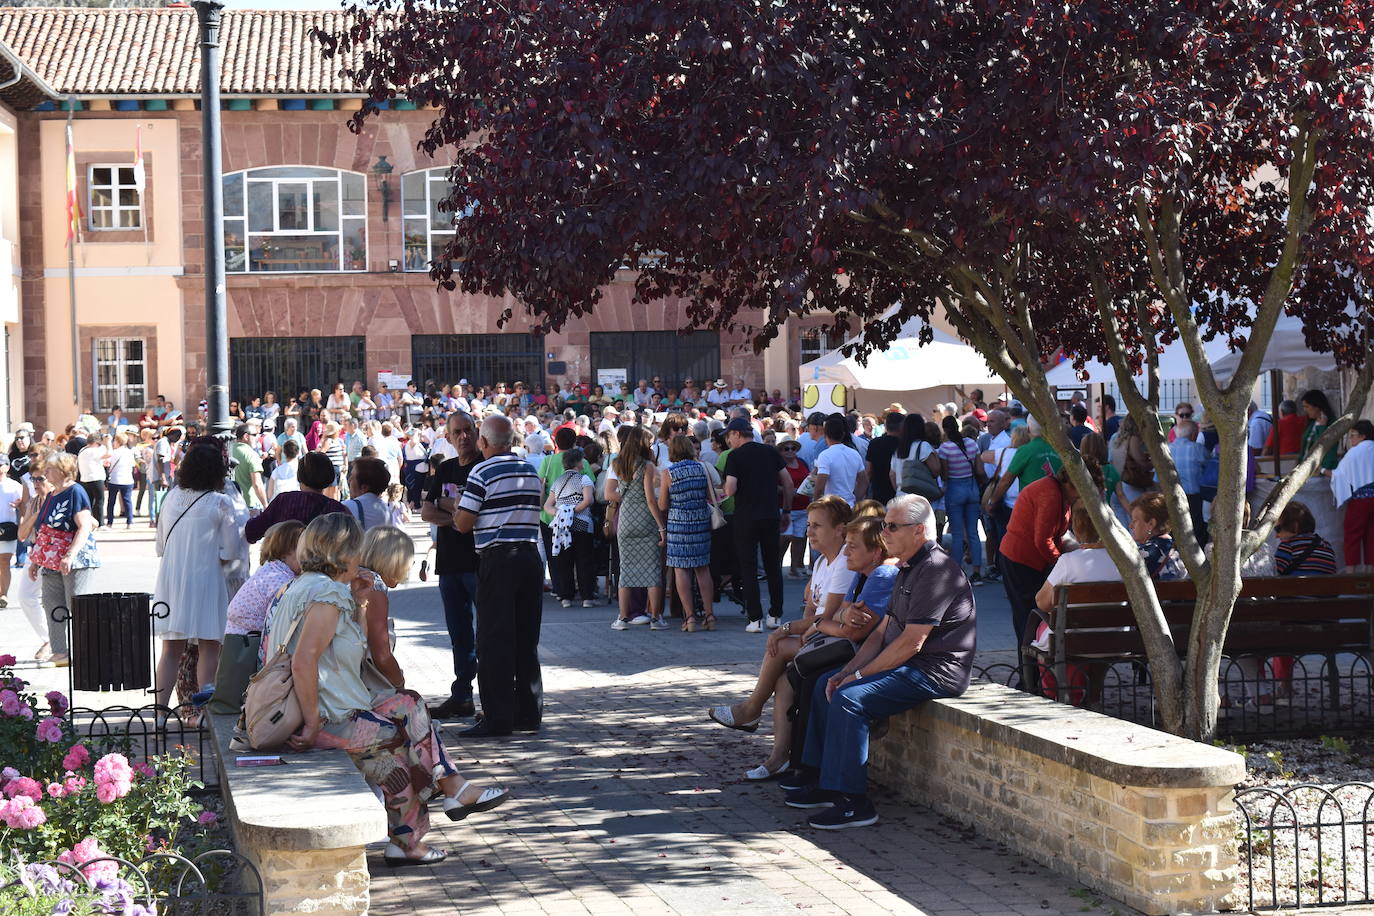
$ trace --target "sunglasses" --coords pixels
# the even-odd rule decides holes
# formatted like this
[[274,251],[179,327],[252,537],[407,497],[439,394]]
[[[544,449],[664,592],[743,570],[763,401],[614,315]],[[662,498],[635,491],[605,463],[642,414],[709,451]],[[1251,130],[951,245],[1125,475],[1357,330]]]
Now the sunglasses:
[[791,445],[785,445],[780,447],[780,450],[786,452],[795,452],[799,451],[799,447]]
[[1194,416],[1192,412],[1182,412],[1176,415],[1181,418],[1191,418]]
[[889,532],[894,532],[905,527],[912,527],[922,524],[920,523],[899,523],[883,522],[883,530]]

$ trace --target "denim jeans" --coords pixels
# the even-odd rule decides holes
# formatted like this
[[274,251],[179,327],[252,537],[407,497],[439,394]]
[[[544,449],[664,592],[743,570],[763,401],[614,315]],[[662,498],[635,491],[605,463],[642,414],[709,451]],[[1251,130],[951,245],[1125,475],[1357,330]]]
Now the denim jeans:
[[112,527],[117,500],[122,500],[122,507],[127,526],[132,526],[133,516],[132,484],[121,484],[107,483],[106,525]]
[[908,665],[866,676],[837,690],[829,702],[825,696],[826,685],[839,669],[825,673],[817,679],[813,697],[803,758],[805,764],[820,770],[819,786],[823,789],[851,795],[865,795],[869,745],[869,731],[872,720],[887,717],[914,707],[927,700],[952,695],[918,669]]
[[464,700],[471,700],[473,695],[473,682],[476,676],[476,645],[473,607],[477,589],[477,572],[472,572],[438,576],[439,591],[444,608],[447,628],[452,648],[454,677],[451,687],[451,696]]
[[982,548],[978,533],[978,521],[981,513],[980,496],[976,481],[971,477],[946,480],[945,506],[951,533],[950,553],[962,563],[965,541],[967,543],[970,560],[976,571],[982,564]]

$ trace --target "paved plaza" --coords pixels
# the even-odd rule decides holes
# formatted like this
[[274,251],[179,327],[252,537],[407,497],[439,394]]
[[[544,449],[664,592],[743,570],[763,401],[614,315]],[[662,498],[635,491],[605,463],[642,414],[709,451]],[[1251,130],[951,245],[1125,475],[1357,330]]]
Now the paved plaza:
[[[545,727],[539,734],[465,744],[447,727],[446,740],[465,776],[509,786],[515,798],[495,812],[455,825],[438,816],[432,840],[456,853],[437,868],[391,873],[382,863],[380,842],[372,852],[373,908],[377,916],[412,914],[525,914],[910,913],[1019,916],[1127,910],[921,807],[898,801],[879,787],[873,795],[884,820],[873,828],[828,833],[805,826],[805,812],[784,807],[776,784],[747,784],[741,774],[766,758],[770,725],[754,736],[725,730],[705,719],[707,705],[741,698],[752,683],[764,638],[743,632],[744,618],[728,600],[720,608],[721,630],[711,633],[611,631],[611,608],[564,610],[547,599],[541,648],[546,696]],[[400,659],[411,686],[435,697],[446,692],[452,668],[434,579],[404,585],[393,601]],[[151,590],[157,566],[147,526],[104,535],[99,589]],[[1010,627],[1000,586],[978,588],[981,650],[998,656],[1010,646]],[[31,658],[35,642],[16,607],[0,612],[6,651]],[[141,703],[137,694],[82,694],[78,704]],[[24,672],[44,689],[66,685],[65,672],[47,669]],[[788,608],[801,606],[801,580],[787,580]]]

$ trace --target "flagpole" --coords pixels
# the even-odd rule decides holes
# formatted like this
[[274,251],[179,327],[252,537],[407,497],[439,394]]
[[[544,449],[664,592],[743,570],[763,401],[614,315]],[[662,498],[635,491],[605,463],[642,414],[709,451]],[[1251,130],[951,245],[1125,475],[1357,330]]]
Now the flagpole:
[[[74,257],[77,228],[72,225],[75,219],[69,212],[68,232],[71,236],[68,241],[68,273],[71,347],[74,384],[73,398],[79,416],[80,412],[81,376],[75,273],[75,262]],[[74,162],[74,141],[72,127],[74,112],[74,101],[69,97],[67,101],[67,122],[66,129],[68,148],[68,162]],[[75,186],[72,193],[75,194]]]

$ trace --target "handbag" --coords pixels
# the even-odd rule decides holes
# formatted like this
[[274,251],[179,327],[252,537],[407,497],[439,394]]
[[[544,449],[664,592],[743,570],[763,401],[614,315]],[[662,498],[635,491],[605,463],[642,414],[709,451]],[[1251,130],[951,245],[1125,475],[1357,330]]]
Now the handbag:
[[250,745],[257,750],[270,751],[284,746],[291,735],[303,726],[304,717],[293,687],[292,656],[288,649],[305,616],[303,612],[293,624],[281,646],[269,661],[250,678],[244,697],[244,724]]
[[[574,506],[582,500],[580,487],[571,494],[565,494],[566,487],[582,476],[582,472],[578,470],[569,470],[560,478],[555,498],[556,504]],[[591,523],[579,516],[574,509],[573,517],[571,523],[571,530],[578,533],[592,533]]]
[[916,457],[906,459],[902,463],[901,486],[902,492],[920,495],[933,502],[943,497],[944,491],[923,459]]
[[1000,500],[994,500],[993,495],[1002,473],[1002,466],[1006,450],[1004,447],[999,453],[994,473],[988,480],[988,484],[985,488],[980,501],[983,512],[990,517],[994,513],[996,504]]
[[846,664],[855,656],[857,650],[854,643],[846,637],[818,633],[814,635],[801,647],[791,663],[799,676],[803,679],[808,679],[827,670]]
[[1148,489],[1154,484],[1154,476],[1152,464],[1147,456],[1143,462],[1136,458],[1128,443],[1121,473],[1121,480],[1128,485],[1137,489]]
[[0,522],[0,541],[17,540],[18,536],[18,522],[7,521],[5,522]]
[[714,485],[711,481],[710,474],[704,462],[698,461],[702,468],[705,476],[705,485],[708,492],[708,506],[711,522],[711,530],[719,530],[727,524],[723,512],[720,508],[717,499]]

